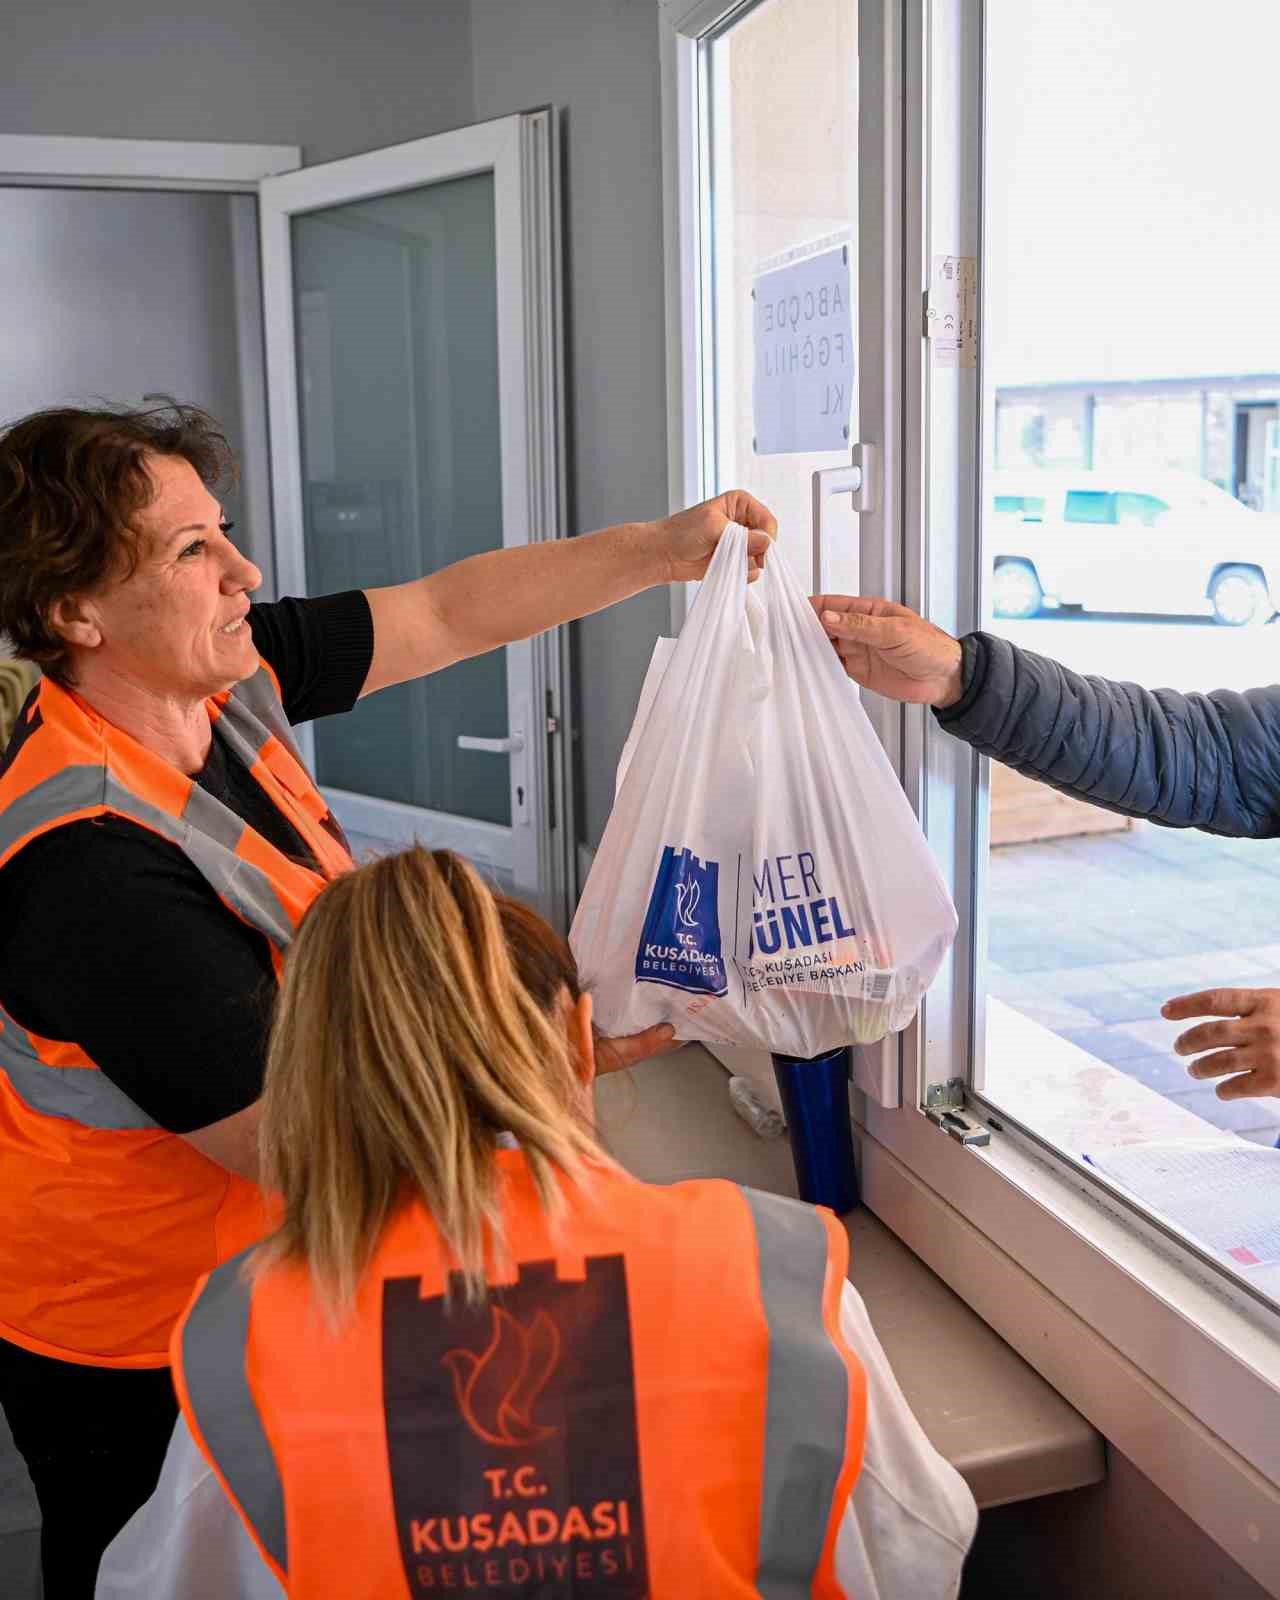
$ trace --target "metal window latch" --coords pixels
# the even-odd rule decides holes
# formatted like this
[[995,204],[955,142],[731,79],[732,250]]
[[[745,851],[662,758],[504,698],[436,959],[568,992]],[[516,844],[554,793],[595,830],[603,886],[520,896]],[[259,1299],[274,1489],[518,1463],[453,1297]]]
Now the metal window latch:
[[953,1078],[944,1083],[927,1086],[924,1110],[929,1119],[956,1141],[966,1146],[978,1147],[990,1145],[990,1131],[980,1127],[964,1114],[965,1088],[963,1079]]

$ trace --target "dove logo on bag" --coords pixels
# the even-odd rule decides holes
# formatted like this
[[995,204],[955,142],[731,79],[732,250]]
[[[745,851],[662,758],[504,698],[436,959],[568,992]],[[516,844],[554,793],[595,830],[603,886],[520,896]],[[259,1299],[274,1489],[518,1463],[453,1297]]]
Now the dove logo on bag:
[[690,992],[722,996],[727,993],[727,981],[722,954],[718,910],[719,863],[699,859],[687,848],[678,851],[670,845],[664,847],[652,890],[635,963],[635,981],[657,983]]
[[701,894],[700,885],[696,881],[689,883],[678,883],[675,888],[677,919],[682,929],[697,929],[698,925],[694,916]]

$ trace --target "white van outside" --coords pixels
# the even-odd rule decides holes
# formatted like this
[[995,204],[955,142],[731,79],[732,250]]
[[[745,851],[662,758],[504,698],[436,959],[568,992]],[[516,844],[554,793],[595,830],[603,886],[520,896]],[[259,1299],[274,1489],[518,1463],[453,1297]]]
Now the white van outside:
[[1167,470],[1026,469],[995,472],[984,537],[993,561],[991,592],[994,615],[1022,619],[1056,607],[1139,614],[1210,615],[1225,626],[1267,623],[1280,609],[1280,518],[1255,512],[1209,481],[1189,473]]

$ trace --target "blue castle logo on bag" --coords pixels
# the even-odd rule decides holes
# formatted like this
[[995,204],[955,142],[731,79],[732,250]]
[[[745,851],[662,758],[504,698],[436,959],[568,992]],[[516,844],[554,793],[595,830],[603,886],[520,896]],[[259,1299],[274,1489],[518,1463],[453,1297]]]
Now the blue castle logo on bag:
[[635,976],[637,982],[653,982],[690,992],[721,996],[727,993],[727,981],[722,955],[718,911],[718,862],[700,860],[688,850],[665,846],[657,872],[636,957]]

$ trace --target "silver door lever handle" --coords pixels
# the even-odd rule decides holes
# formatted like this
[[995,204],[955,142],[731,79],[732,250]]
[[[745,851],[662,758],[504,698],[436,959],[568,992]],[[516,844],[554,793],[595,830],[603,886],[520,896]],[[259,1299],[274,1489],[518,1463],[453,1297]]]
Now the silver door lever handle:
[[517,733],[506,737],[489,738],[461,735],[457,737],[457,745],[459,749],[498,754],[512,754],[522,752],[525,747],[523,736]]
[[823,592],[824,512],[827,503],[833,496],[849,494],[854,512],[861,513],[875,511],[879,506],[879,454],[876,446],[859,442],[853,446],[851,463],[846,466],[816,471],[812,475],[812,579],[815,592]]

